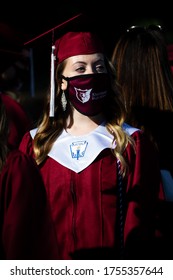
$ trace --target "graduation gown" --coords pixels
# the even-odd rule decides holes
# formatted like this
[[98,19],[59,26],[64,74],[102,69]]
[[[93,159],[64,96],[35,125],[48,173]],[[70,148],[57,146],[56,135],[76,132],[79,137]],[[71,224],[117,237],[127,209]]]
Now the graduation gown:
[[0,174],[0,259],[6,260],[7,259],[20,260],[27,259],[49,259],[56,258],[55,256],[57,251],[55,247],[54,235],[51,221],[50,220],[50,215],[44,185],[35,161],[30,157],[17,150],[13,150],[8,156],[7,161]]
[[[128,172],[122,183],[123,191],[119,193],[119,187],[118,164],[117,160],[113,155],[109,146],[111,137],[103,133],[95,135],[92,142],[86,136],[78,137],[71,137],[70,149],[67,149],[69,142],[63,142],[63,137],[68,138],[68,134],[63,132],[55,143],[45,161],[40,166],[40,170],[43,178],[51,208],[51,214],[56,234],[59,259],[120,259],[123,250],[123,258],[132,259],[148,259],[155,258],[153,247],[155,238],[156,212],[156,205],[159,197],[163,199],[162,187],[157,155],[151,143],[145,136],[142,131],[134,129],[129,127],[128,130],[134,139],[136,144],[136,154],[129,144],[124,152],[124,156],[129,166]],[[33,138],[36,131],[32,131],[25,134],[19,148],[24,152],[33,156]],[[84,154],[87,149],[92,151],[89,155],[90,161],[86,164]],[[122,248],[122,237],[123,239],[124,248]],[[74,148],[81,145],[83,148]],[[103,145],[104,140],[108,144]]]

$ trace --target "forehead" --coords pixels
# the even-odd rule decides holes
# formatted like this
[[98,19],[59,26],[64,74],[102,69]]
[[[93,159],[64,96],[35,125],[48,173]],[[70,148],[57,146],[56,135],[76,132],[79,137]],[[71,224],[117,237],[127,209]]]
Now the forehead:
[[72,56],[67,59],[66,58],[66,62],[68,65],[72,65],[76,63],[94,63],[98,61],[104,61],[104,55],[101,53],[93,53],[95,54],[80,55]]

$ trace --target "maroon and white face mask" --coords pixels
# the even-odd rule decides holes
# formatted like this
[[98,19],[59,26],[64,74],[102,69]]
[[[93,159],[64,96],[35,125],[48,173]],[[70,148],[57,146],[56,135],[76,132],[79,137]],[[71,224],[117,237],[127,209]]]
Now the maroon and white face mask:
[[108,73],[100,73],[98,74],[94,74],[80,75],[68,78],[63,76],[64,79],[67,80],[68,84],[66,92],[66,96],[69,101],[71,102],[75,109],[79,111],[81,113],[87,116],[93,116],[98,114],[102,112],[109,85]]

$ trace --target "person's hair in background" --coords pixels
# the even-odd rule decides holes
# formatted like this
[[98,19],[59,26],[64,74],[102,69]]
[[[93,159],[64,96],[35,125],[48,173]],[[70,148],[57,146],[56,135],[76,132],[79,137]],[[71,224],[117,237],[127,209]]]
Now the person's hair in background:
[[[172,146],[173,140],[171,129],[173,121],[173,77],[168,56],[167,48],[166,31],[159,25],[152,25],[154,24],[146,26],[132,26],[123,33],[117,41],[113,50],[112,57],[111,59],[116,69],[117,82],[121,88],[121,92],[127,112],[126,121],[130,124],[143,130],[152,141],[159,153],[159,158],[160,166],[163,182],[168,182],[164,188],[166,199],[170,201],[173,200],[173,179],[171,178],[173,175],[173,150]],[[170,203],[170,207],[166,213],[164,208],[162,209],[163,217],[162,221],[164,222],[163,228],[168,229],[173,227],[171,220],[170,213],[172,212]],[[166,233],[172,235],[171,230]]]
[[[51,212],[57,240],[59,259],[118,259],[122,258],[133,259],[155,258],[155,251],[151,249],[155,235],[155,206],[162,188],[160,173],[157,155],[151,142],[147,139],[142,131],[125,123],[125,110],[116,81],[115,69],[107,57],[103,43],[96,31],[89,27],[85,29],[78,22],[78,28],[72,29],[69,24],[66,30],[53,42],[51,59],[51,79],[50,92],[44,114],[37,127],[24,135],[20,145],[21,150],[35,158],[43,178],[50,203]],[[54,65],[56,69],[56,84],[54,84]]]
[[138,119],[135,120],[135,115],[133,118],[133,107],[145,107],[162,110],[168,110],[173,111],[173,79],[168,58],[167,47],[165,39],[161,26],[151,25],[147,27],[132,26],[124,33],[116,43],[112,56],[112,61],[116,69],[117,80],[122,88],[122,93],[127,113],[127,119],[131,122],[137,122],[134,124],[138,125]]

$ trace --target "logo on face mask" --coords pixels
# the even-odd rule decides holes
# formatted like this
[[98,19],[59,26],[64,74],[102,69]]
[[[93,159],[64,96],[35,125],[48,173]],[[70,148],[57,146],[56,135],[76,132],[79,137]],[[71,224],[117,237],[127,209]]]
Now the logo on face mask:
[[90,94],[92,90],[93,89],[88,90],[84,90],[78,89],[75,87],[74,88],[76,92],[76,96],[80,102],[81,101],[83,103],[84,103],[88,102],[90,98]]
[[103,73],[99,74],[94,74],[82,75],[69,78],[65,78],[68,82],[67,97],[68,95],[69,100],[76,109],[77,110],[81,113],[88,116],[93,116],[98,114],[102,112],[104,104],[105,99],[107,95],[108,85],[108,77],[107,73]]

